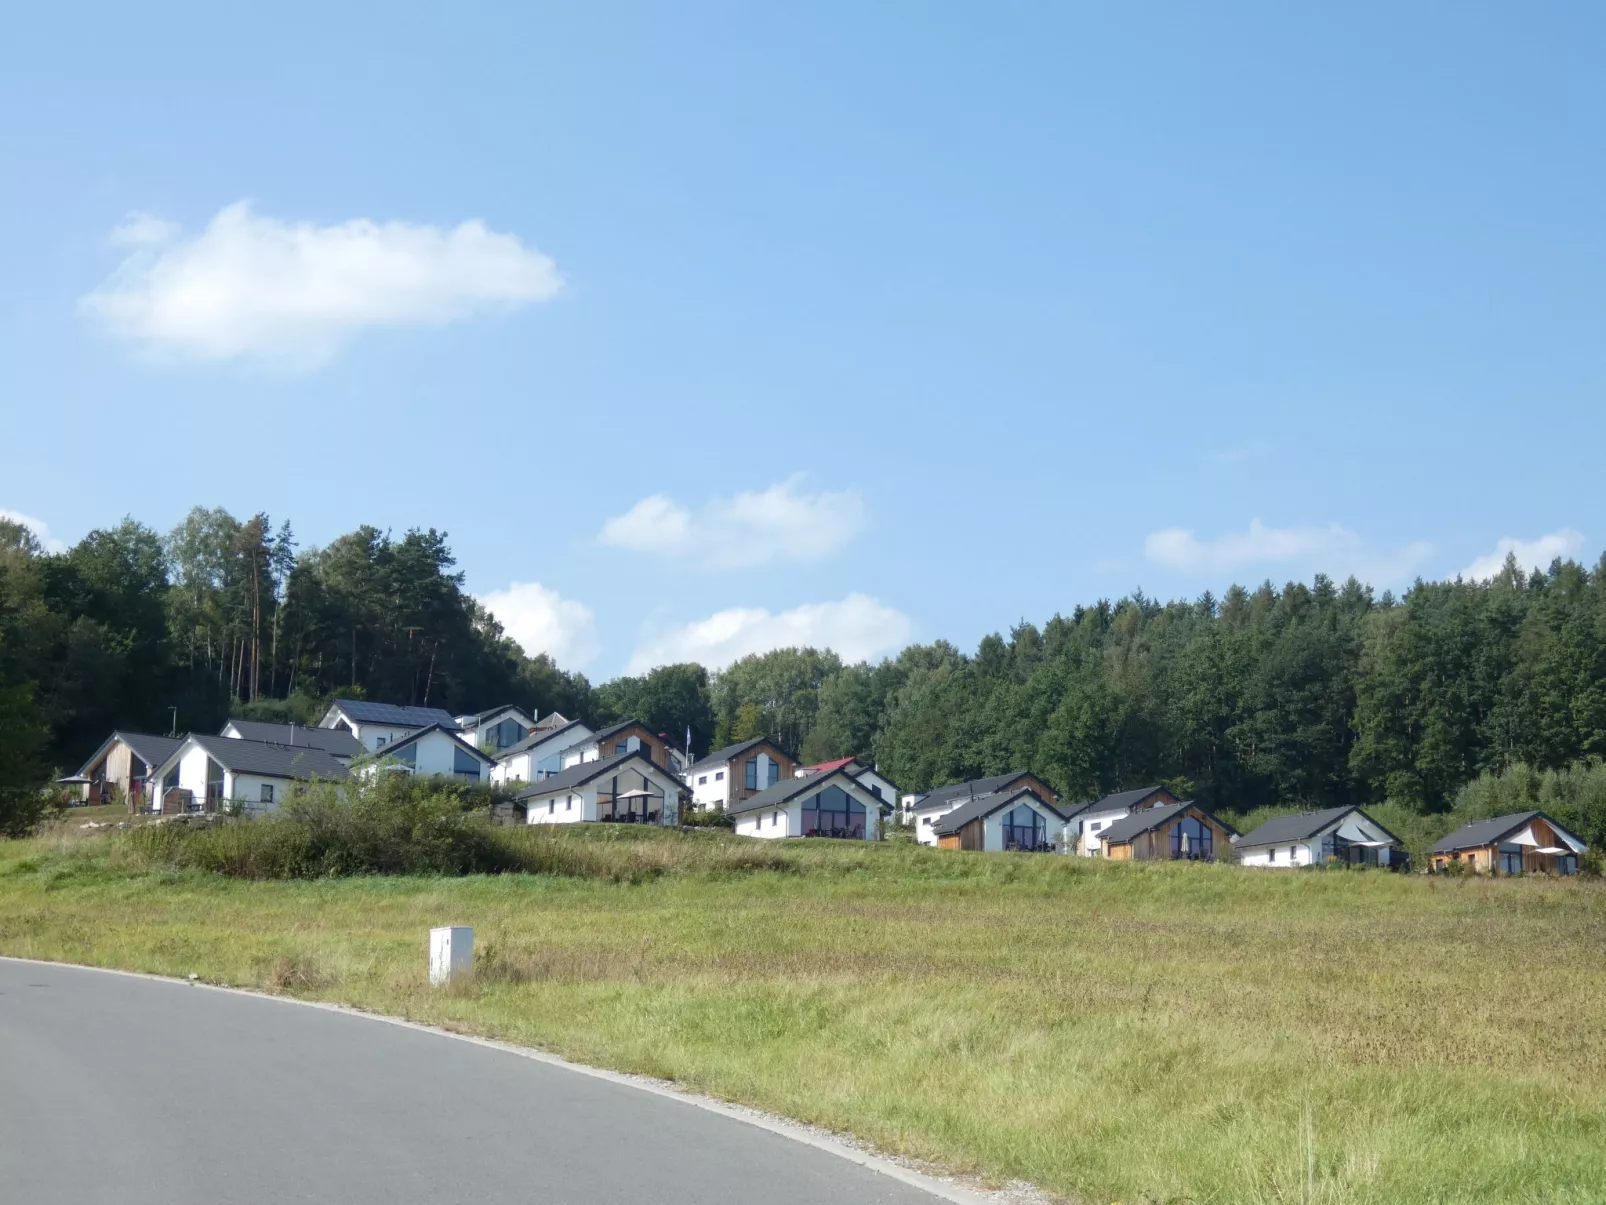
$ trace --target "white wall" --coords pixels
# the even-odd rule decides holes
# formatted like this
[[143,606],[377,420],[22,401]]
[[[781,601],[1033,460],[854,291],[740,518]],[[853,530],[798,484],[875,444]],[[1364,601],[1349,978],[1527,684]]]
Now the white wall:
[[1021,804],[1026,804],[1045,820],[1045,837],[1057,847],[1062,846],[1066,825],[1063,820],[1030,797],[1021,797],[983,819],[983,849],[987,851],[1000,851],[1004,850],[1003,829],[1003,818]]
[[[1333,834],[1354,842],[1390,840],[1387,833],[1365,817],[1352,813],[1326,827],[1317,834],[1300,842],[1283,842],[1275,845],[1237,846],[1237,857],[1242,865],[1267,868],[1288,868],[1321,865],[1323,837]],[[1382,848],[1378,849],[1380,865],[1388,865],[1389,850]]]
[[[457,777],[456,756],[459,750],[458,743],[442,731],[435,729],[410,744],[414,761],[414,773],[423,776]],[[486,773],[483,764],[480,768],[481,778]]]
[[934,828],[936,823],[961,803],[967,801],[970,796],[959,796],[941,806],[924,809],[917,809],[913,814],[916,840],[919,843],[935,847],[940,842]]
[[880,788],[879,798],[897,808],[900,802],[896,789],[890,781],[871,768],[856,776],[857,780],[875,795],[875,786]]
[[417,730],[413,728],[367,724],[353,725],[353,733],[365,749],[371,753],[379,752],[386,746]]
[[198,808],[205,807],[207,769],[210,756],[205,749],[197,745],[192,745],[183,750],[181,755],[178,787],[193,792],[194,806]]
[[702,767],[695,773],[688,775],[688,784],[692,792],[694,806],[704,809],[710,808],[723,809],[729,800],[729,777],[731,766],[726,763]]
[[1121,808],[1094,813],[1083,813],[1075,817],[1071,823],[1073,837],[1079,834],[1081,842],[1080,852],[1084,857],[1102,856],[1103,848],[1100,834],[1108,830],[1114,823],[1130,814],[1130,809]]
[[795,801],[789,804],[739,816],[736,821],[735,830],[738,834],[766,839],[780,838],[801,833],[801,801]]
[[[247,812],[258,813],[278,810],[293,785],[294,780],[269,776],[228,773],[226,775],[226,797],[229,802],[241,802]],[[262,803],[261,798],[263,785],[272,786],[274,799],[271,803]]]
[[585,788],[575,791],[562,793],[542,799],[527,801],[527,824],[549,824],[575,823],[595,819],[595,788],[591,787],[588,794]]

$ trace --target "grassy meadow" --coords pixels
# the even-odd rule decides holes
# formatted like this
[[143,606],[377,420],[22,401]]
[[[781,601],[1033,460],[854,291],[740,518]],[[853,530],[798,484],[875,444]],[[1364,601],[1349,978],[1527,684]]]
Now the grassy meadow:
[[[58,834],[0,845],[0,953],[183,975],[349,1004],[545,1048],[583,1062],[646,1074],[855,1135],[881,1148],[993,1181],[1022,1179],[1076,1202],[1266,1203],[1601,1202],[1606,1193],[1606,887],[1595,881],[1436,879],[1374,872],[1257,873],[1230,866],[1118,864],[1050,856],[958,854],[895,844],[757,843],[720,833],[589,827],[506,834],[554,873],[248,880],[163,864],[122,834]],[[425,978],[428,927],[473,924],[480,971],[470,983],[432,991]]]

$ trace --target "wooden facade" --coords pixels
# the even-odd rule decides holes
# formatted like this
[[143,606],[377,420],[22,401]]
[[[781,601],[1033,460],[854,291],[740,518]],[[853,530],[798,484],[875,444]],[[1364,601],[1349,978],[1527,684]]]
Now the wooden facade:
[[637,722],[609,733],[606,739],[606,748],[599,746],[598,757],[604,758],[614,755],[619,745],[625,743],[632,736],[639,738],[641,745],[647,752],[653,763],[663,769],[670,769],[669,747],[663,737],[651,731],[642,724]]
[[1171,860],[1176,857],[1172,849],[1172,830],[1178,823],[1191,817],[1210,830],[1212,849],[1209,860],[1222,861],[1231,860],[1233,848],[1231,843],[1232,831],[1204,809],[1197,806],[1189,806],[1154,827],[1134,835],[1129,841],[1116,844],[1105,843],[1105,856],[1112,860]]
[[744,750],[727,764],[728,789],[726,808],[732,807],[765,788],[751,789],[746,788],[745,766],[747,762],[757,757],[760,752],[768,754],[779,765],[779,781],[785,781],[794,777],[798,762],[769,740],[764,740]]
[[938,837],[938,847],[944,849],[980,851],[985,850],[985,817],[977,817],[964,824],[956,833]]
[[1576,854],[1540,854],[1538,848],[1568,848],[1567,842],[1557,833],[1555,827],[1542,816],[1537,816],[1522,827],[1531,829],[1537,846],[1520,846],[1520,870],[1510,869],[1507,857],[1501,849],[1502,841],[1460,850],[1433,854],[1431,865],[1435,871],[1445,871],[1455,864],[1476,873],[1495,874],[1508,873],[1559,873],[1564,858],[1572,858],[1576,867]]

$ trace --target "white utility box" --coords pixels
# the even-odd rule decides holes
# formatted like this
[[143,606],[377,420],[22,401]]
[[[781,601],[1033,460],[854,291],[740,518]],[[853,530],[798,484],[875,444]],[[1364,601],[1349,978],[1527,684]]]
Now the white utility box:
[[430,932],[430,950],[429,977],[432,985],[444,984],[456,976],[467,973],[472,968],[473,948],[473,928],[465,926],[433,928]]

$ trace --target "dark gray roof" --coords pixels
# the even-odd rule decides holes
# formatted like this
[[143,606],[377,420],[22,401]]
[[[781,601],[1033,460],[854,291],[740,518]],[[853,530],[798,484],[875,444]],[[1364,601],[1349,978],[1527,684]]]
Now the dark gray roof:
[[1270,818],[1254,830],[1239,839],[1239,847],[1266,845],[1300,841],[1316,835],[1351,813],[1358,813],[1398,844],[1400,840],[1356,806],[1343,806]]
[[524,738],[512,745],[498,751],[494,756],[498,762],[526,751],[535,746],[558,737],[570,729],[580,725],[581,721],[568,721],[561,726],[544,729],[536,729]]
[[307,747],[292,747],[219,736],[191,734],[188,739],[206,750],[209,756],[232,772],[293,779],[318,778],[340,780],[349,777],[346,766],[324,750]]
[[120,740],[152,768],[162,764],[183,742],[184,738],[163,736],[153,734],[114,730],[79,769],[78,774],[83,775],[104,756],[114,742]]
[[953,835],[966,824],[980,817],[984,817],[1023,798],[1029,798],[1044,807],[1050,814],[1063,818],[1058,808],[1029,788],[1000,791],[971,798],[943,816],[933,826],[933,831],[939,836]]
[[464,750],[469,752],[482,763],[488,766],[494,764],[495,758],[484,753],[463,739],[458,728],[454,725],[449,729],[439,724],[432,724],[424,728],[410,733],[391,742],[376,752],[376,756],[384,757],[392,754],[394,750],[413,743],[432,732],[440,731]]
[[1538,809],[1473,822],[1449,834],[1430,847],[1430,853],[1452,852],[1472,848],[1479,848],[1497,843],[1502,839],[1530,823],[1533,819],[1542,817],[1558,829],[1562,828]]
[[240,719],[230,719],[225,727],[233,726],[243,739],[293,746],[306,746],[322,749],[337,757],[348,758],[359,756],[363,751],[362,745],[350,731],[342,729],[331,729]]
[[1022,770],[975,780],[932,788],[924,797],[914,804],[915,810],[926,810],[943,804],[952,804],[962,796],[981,796],[990,795],[1005,789],[1017,780],[1028,775],[1038,777],[1030,771]]
[[1077,805],[1069,810],[1069,814],[1095,813],[1108,810],[1129,809],[1153,794],[1166,788],[1156,785],[1113,793],[1093,802]]
[[569,790],[616,771],[632,761],[637,761],[674,783],[680,782],[675,775],[654,763],[643,750],[638,749],[596,760],[576,764],[551,777],[541,780],[518,794],[516,798],[527,799]]
[[[839,777],[865,794],[870,794],[869,789],[842,768],[832,771],[798,778],[784,779],[765,789],[749,796],[740,802],[727,808],[727,813],[733,815],[784,805],[800,795],[819,790],[832,780]],[[891,803],[877,799],[883,811],[891,810]]]
[[558,730],[576,721],[570,721],[557,712],[550,712],[547,716],[537,719],[534,723],[534,728],[538,730],[546,730],[553,731]]
[[460,721],[459,727],[477,727],[490,718],[508,711],[517,711],[522,715],[528,716],[529,712],[517,704],[510,704],[502,705],[473,714],[455,718]]
[[736,743],[711,752],[688,768],[688,773],[707,767],[724,764],[751,748],[761,744],[767,744],[784,753],[776,742],[766,737],[757,737],[746,741]]
[[454,716],[440,708],[408,706],[359,700],[335,699],[332,704],[352,720],[361,723],[383,724],[401,727],[424,727],[434,723],[450,730],[457,730],[459,726]]
[[1236,830],[1190,800],[1141,810],[1122,818],[1097,835],[1103,845],[1126,843],[1139,835],[1163,824],[1190,809],[1195,809],[1208,815],[1231,834]]

